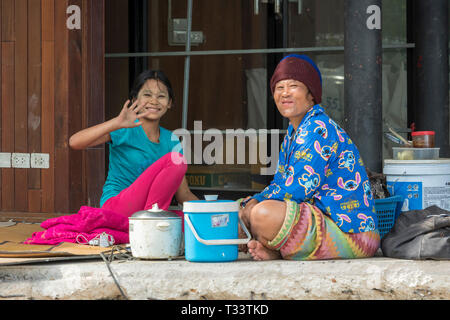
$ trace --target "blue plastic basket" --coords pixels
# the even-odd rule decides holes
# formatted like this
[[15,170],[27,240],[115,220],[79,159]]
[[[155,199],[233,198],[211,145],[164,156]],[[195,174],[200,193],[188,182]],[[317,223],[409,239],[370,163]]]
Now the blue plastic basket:
[[394,225],[396,219],[400,210],[400,205],[403,200],[402,196],[398,195],[387,198],[383,199],[375,199],[375,207],[378,220],[378,228],[381,238],[387,233],[389,232]]

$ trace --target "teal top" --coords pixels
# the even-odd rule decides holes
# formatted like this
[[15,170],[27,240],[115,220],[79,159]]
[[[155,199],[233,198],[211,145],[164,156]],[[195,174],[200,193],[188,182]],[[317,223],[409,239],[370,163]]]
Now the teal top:
[[110,198],[115,196],[128,187],[151,165],[166,154],[172,152],[177,152],[182,153],[182,148],[178,137],[170,131],[160,126],[160,134],[159,143],[155,143],[150,141],[142,127],[138,126],[133,128],[123,128],[110,133],[111,139],[109,143],[109,167],[107,179],[104,185],[100,203],[100,208]]

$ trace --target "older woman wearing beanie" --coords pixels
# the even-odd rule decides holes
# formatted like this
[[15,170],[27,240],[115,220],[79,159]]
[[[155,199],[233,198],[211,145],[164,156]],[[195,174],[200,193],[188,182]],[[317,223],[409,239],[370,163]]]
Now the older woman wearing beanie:
[[379,246],[380,239],[377,227],[377,220],[369,181],[361,158],[357,148],[345,131],[328,116],[320,105],[322,92],[322,81],[319,69],[309,57],[302,55],[289,55],[282,59],[277,66],[271,79],[270,86],[276,106],[282,116],[289,119],[290,123],[285,137],[280,149],[278,166],[272,182],[260,193],[241,201],[240,217],[251,231],[253,239],[246,245],[254,260],[284,259],[303,260],[363,258],[373,256]]

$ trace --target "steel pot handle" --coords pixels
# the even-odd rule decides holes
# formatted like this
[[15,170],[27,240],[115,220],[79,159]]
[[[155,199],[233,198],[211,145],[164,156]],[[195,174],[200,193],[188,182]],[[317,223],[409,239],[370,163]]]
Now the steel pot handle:
[[239,222],[245,233],[246,233],[247,237],[246,239],[223,239],[207,240],[200,238],[200,237],[192,224],[188,215],[185,215],[185,219],[187,223],[194,235],[197,240],[198,241],[206,245],[233,245],[246,244],[250,241],[251,237],[251,235],[245,225],[239,217]]
[[170,224],[168,222],[162,221],[164,222],[160,222],[156,224],[156,228],[161,231],[166,231],[170,229]]

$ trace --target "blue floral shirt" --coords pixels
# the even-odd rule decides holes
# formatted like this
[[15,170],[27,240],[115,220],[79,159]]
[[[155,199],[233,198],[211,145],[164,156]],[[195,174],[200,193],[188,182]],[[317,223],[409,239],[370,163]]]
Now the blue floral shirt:
[[373,230],[377,228],[377,219],[369,180],[363,162],[355,145],[343,129],[324,113],[324,109],[319,105],[315,105],[304,117],[296,132],[291,123],[280,149],[277,171],[271,183],[261,192],[252,197],[261,202],[269,199],[282,201],[289,199],[298,203],[303,202],[309,202],[315,205],[332,219],[342,231],[350,233],[359,233]]

